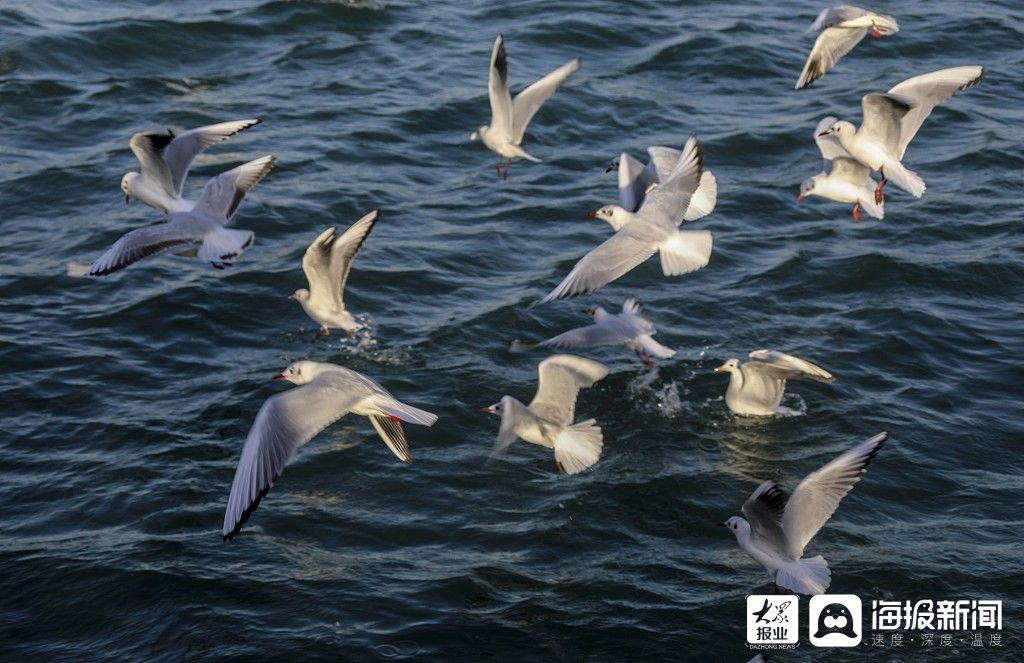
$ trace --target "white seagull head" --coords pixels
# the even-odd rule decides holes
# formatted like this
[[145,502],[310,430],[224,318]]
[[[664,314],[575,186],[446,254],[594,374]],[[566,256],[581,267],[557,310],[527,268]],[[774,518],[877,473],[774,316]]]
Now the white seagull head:
[[316,377],[319,371],[319,363],[311,361],[304,360],[292,363],[280,373],[276,375],[273,379],[278,380],[286,380],[296,385],[302,385],[308,383]]
[[133,172],[129,172],[124,175],[121,182],[121,188],[125,195],[125,200],[126,206],[131,200],[132,183],[139,175],[139,173]]

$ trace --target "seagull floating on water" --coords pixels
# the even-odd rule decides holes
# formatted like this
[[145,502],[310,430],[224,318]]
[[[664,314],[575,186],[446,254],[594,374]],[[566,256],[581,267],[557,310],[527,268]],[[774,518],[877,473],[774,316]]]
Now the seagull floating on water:
[[527,125],[544,102],[551,97],[570,75],[580,68],[580,59],[576,58],[533,83],[513,99],[510,94],[507,76],[507,62],[502,36],[498,35],[493,45],[490,63],[488,89],[492,115],[491,124],[482,126],[470,135],[471,140],[482,140],[484,145],[501,156],[497,165],[497,174],[502,175],[502,161],[507,159],[504,175],[505,179],[513,157],[521,157],[537,163],[541,160],[524,151],[521,147]]
[[236,535],[274,484],[297,449],[334,422],[349,413],[367,417],[388,448],[404,463],[410,463],[409,449],[401,421],[429,426],[437,421],[436,415],[400,402],[374,380],[357,372],[334,364],[311,361],[298,361],[273,378],[286,380],[300,387],[270,397],[263,404],[246,439],[231,487],[223,523],[223,537],[226,542]]
[[787,381],[793,379],[812,379],[831,384],[835,379],[831,373],[805,360],[773,350],[761,349],[750,353],[748,362],[742,363],[736,357],[715,368],[715,372],[729,372],[730,379],[725,398],[728,408],[736,414],[757,416],[792,415],[793,411],[780,405]]
[[141,172],[129,172],[123,176],[121,184],[126,204],[134,197],[146,204],[166,213],[191,211],[197,202],[182,198],[183,185],[193,161],[197,155],[209,147],[224,141],[238,133],[261,122],[258,118],[214,124],[189,130],[177,135],[170,130],[165,133],[153,132],[134,133],[130,141],[131,149],[139,161]]
[[[610,163],[605,172],[617,169],[619,206],[606,206],[612,208],[610,215],[600,217],[597,211],[590,216],[606,220],[616,231],[630,219],[627,213],[634,213],[639,209],[648,191],[669,176],[681,155],[681,151],[661,146],[652,146],[647,149],[650,161],[645,165],[631,155],[624,152]],[[717,197],[717,180],[711,171],[705,170],[684,214],[683,221],[693,221],[710,214],[715,208]]]
[[838,120],[830,116],[821,120],[815,130],[815,140],[824,160],[824,167],[821,173],[805,180],[801,185],[800,192],[797,198],[798,203],[808,196],[818,196],[840,202],[853,203],[852,215],[855,222],[859,222],[861,207],[876,219],[884,218],[884,200],[876,203],[874,193],[878,183],[871,177],[871,169],[851,157],[842,146],[835,134],[825,132]]
[[276,157],[267,155],[220,174],[208,182],[194,207],[190,211],[170,213],[164,221],[128,232],[119,239],[93,263],[87,272],[88,276],[103,276],[120,270],[138,261],[172,251],[178,256],[200,258],[219,270],[233,263],[254,241],[253,231],[226,228],[244,197],[274,166]]
[[962,66],[937,71],[907,79],[890,89],[888,93],[871,93],[862,98],[863,119],[859,129],[847,121],[837,121],[818,135],[834,134],[851,157],[881,174],[882,179],[875,191],[875,200],[880,204],[887,179],[919,199],[925,192],[925,183],[916,173],[905,168],[902,159],[907,147],[935,106],[981,81],[984,75],[984,68],[980,66]]
[[534,345],[522,344],[517,341],[512,344],[512,351],[519,352],[539,347],[546,347],[561,350],[572,350],[578,348],[622,344],[634,351],[648,368],[654,368],[649,355],[661,358],[669,358],[675,355],[676,351],[657,342],[652,337],[657,331],[652,321],[642,313],[642,307],[634,297],[629,297],[624,302],[621,313],[613,315],[600,306],[590,307],[586,310],[594,320],[594,324],[568,331]]
[[893,17],[846,5],[842,5],[823,10],[809,29],[822,32],[817,38],[795,87],[798,90],[808,86],[826,73],[845,55],[851,50],[869,33],[876,38],[891,35],[899,31],[897,23]]
[[350,335],[362,327],[345,308],[343,301],[344,289],[352,262],[379,218],[379,210],[374,210],[357,220],[341,237],[336,236],[336,227],[329,228],[320,233],[307,249],[303,257],[302,266],[310,288],[296,290],[289,298],[298,301],[308,316],[322,326],[316,337],[329,336],[331,328],[340,328]]
[[[620,212],[626,215],[614,235],[582,258],[559,285],[543,299],[541,303],[593,292],[626,274],[657,252],[660,256],[663,273],[667,276],[684,274],[704,267],[710,261],[712,238],[710,231],[680,231],[678,227],[700,182],[703,172],[703,150],[697,137],[690,136],[670,173],[656,186],[648,191],[637,213]],[[613,206],[606,206],[594,214],[615,226]]]
[[735,516],[718,525],[729,528],[734,534],[740,547],[764,567],[776,585],[799,594],[823,594],[830,585],[831,572],[825,559],[821,556],[802,558],[805,548],[835,511],[842,499],[859,479],[888,438],[888,433],[883,432],[856,446],[803,479],[790,497],[771,480],[763,482],[743,504],[742,511],[747,519]]
[[580,389],[590,387],[608,374],[608,369],[598,362],[572,355],[560,354],[545,359],[538,366],[539,379],[536,395],[528,406],[508,394],[495,404],[480,410],[501,416],[501,423],[497,440],[491,458],[502,455],[517,437],[527,442],[553,449],[557,468],[561,473],[576,474],[589,468],[599,459],[603,445],[602,431],[593,418],[573,424],[577,396]]

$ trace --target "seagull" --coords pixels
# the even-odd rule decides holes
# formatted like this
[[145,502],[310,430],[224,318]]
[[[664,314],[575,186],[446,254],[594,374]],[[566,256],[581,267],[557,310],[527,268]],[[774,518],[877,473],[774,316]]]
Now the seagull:
[[859,479],[887,439],[888,433],[883,432],[856,446],[803,479],[790,497],[772,481],[764,481],[742,505],[742,511],[749,521],[737,515],[718,525],[729,528],[734,534],[740,547],[764,567],[775,584],[799,594],[815,595],[824,593],[830,585],[831,572],[825,559],[820,555],[809,558],[802,557],[806,546],[833,514],[842,499]]
[[736,414],[754,416],[791,415],[793,410],[780,406],[787,379],[812,379],[829,384],[835,380],[832,374],[805,360],[772,350],[763,349],[754,351],[749,354],[750,361],[742,363],[736,358],[732,358],[716,368],[714,372],[729,372],[730,380],[725,397],[725,401],[729,409]]
[[286,380],[300,387],[269,397],[260,409],[246,439],[231,487],[223,523],[223,539],[227,541],[236,536],[283,471],[286,464],[299,448],[328,426],[348,413],[369,417],[371,423],[390,450],[404,463],[410,463],[409,449],[400,421],[430,426],[438,419],[436,415],[400,402],[374,380],[355,371],[331,363],[299,361],[290,365],[273,379]]
[[846,5],[824,9],[811,26],[810,30],[822,32],[817,38],[795,87],[797,90],[805,88],[828,72],[838,61],[858,44],[869,32],[875,39],[897,33],[899,29],[896,21],[893,17]]
[[[712,246],[712,237],[709,231],[679,231],[678,227],[694,193],[698,187],[703,171],[703,153],[701,145],[696,136],[690,136],[673,168],[660,184],[649,190],[638,212],[629,214],[614,235],[582,258],[559,285],[540,302],[542,303],[593,292],[624,275],[655,253],[659,253],[663,272],[666,276],[684,274],[704,267],[709,262]],[[595,214],[603,219],[611,206],[607,206]]]
[[907,147],[935,106],[981,81],[984,75],[984,68],[980,66],[962,66],[937,71],[907,79],[890,89],[888,93],[871,93],[862,98],[863,121],[859,129],[847,121],[837,121],[818,135],[835,134],[844,149],[856,160],[882,174],[882,179],[875,191],[875,202],[881,203],[885,183],[889,180],[915,197],[920,198],[925,190],[925,182],[915,173],[905,168],[901,162]]
[[331,327],[343,329],[349,336],[362,327],[344,307],[343,292],[350,268],[354,258],[379,218],[379,210],[373,210],[358,220],[340,237],[336,237],[336,228],[332,227],[321,232],[307,249],[303,257],[302,266],[310,288],[296,290],[289,298],[298,301],[308,316],[322,326],[315,338],[329,336]]
[[500,155],[496,170],[502,176],[502,161],[508,159],[503,176],[506,180],[512,157],[521,157],[537,163],[541,160],[524,151],[520,146],[527,126],[534,115],[545,101],[553,95],[569,76],[580,68],[580,59],[576,58],[536,81],[512,99],[507,81],[507,62],[502,36],[498,35],[493,46],[490,62],[488,90],[492,114],[491,126],[483,125],[470,135],[470,140],[482,140],[485,146]]
[[[647,192],[670,174],[672,169],[679,159],[681,152],[672,148],[660,146],[648,146],[649,162],[645,165],[631,155],[624,152],[610,163],[605,172],[618,170],[618,190],[619,206],[610,206],[615,209],[614,218],[603,218],[611,224],[614,230],[618,230],[629,218],[626,213],[636,212],[642,204]],[[715,206],[717,197],[717,181],[711,171],[705,170],[702,174],[698,188],[691,198],[689,205],[683,217],[683,221],[692,221],[703,217],[712,212]],[[597,219],[597,211],[590,215]]]
[[170,129],[165,133],[137,133],[132,136],[129,146],[139,160],[141,173],[129,172],[123,176],[121,184],[126,204],[134,197],[146,204],[166,213],[191,211],[197,202],[182,198],[183,185],[195,157],[207,148],[224,141],[238,133],[262,121],[258,119],[246,119],[215,124],[189,130],[176,136]]
[[821,120],[815,130],[815,141],[824,159],[824,168],[822,172],[803,181],[797,199],[798,203],[808,196],[818,196],[844,203],[853,203],[852,215],[855,222],[859,222],[861,207],[876,219],[884,218],[884,201],[875,202],[874,192],[877,183],[871,176],[871,169],[852,158],[842,146],[835,134],[823,133],[836,122],[837,118],[830,116]]
[[500,431],[492,453],[492,458],[502,455],[511,443],[518,437],[530,443],[553,449],[557,469],[563,474],[576,474],[592,466],[599,459],[603,444],[603,434],[593,418],[573,424],[576,399],[580,389],[590,387],[608,374],[608,369],[598,362],[574,355],[558,354],[543,360],[538,367],[539,376],[537,394],[528,406],[507,394],[496,404],[481,409],[481,411],[501,415]]
[[570,330],[532,346],[514,342],[511,349],[516,352],[542,347],[564,350],[586,347],[623,344],[635,352],[649,369],[653,367],[649,354],[659,358],[669,358],[675,355],[676,351],[660,344],[651,337],[657,332],[654,325],[642,312],[642,307],[634,297],[628,297],[623,304],[621,313],[613,315],[600,306],[590,307],[586,311],[594,320],[594,324]]
[[170,213],[164,221],[128,232],[119,239],[93,263],[87,272],[87,276],[104,276],[120,270],[138,261],[171,251],[178,255],[191,257],[196,255],[216,268],[221,269],[233,263],[254,241],[253,231],[226,228],[244,197],[274,166],[276,157],[267,155],[220,174],[207,183],[192,211]]

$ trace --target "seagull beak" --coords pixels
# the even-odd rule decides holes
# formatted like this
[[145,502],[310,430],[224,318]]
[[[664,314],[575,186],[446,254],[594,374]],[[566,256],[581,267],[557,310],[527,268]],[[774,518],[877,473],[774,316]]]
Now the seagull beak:
[[273,376],[272,380],[281,380],[285,379],[285,376],[281,373],[279,373],[274,376]]
[[587,216],[590,218],[597,218],[597,212],[595,211],[590,211]]
[[718,526],[722,526],[723,527],[727,526],[727,523],[723,522],[719,522],[715,524]]
[[297,299],[296,298],[294,294],[292,294],[288,296],[288,299],[293,300]]
[[125,203],[127,206],[130,202],[131,197],[130,194],[126,193],[125,196]]
[[719,366],[714,369],[713,368],[714,372],[723,372],[727,370],[727,368],[725,364]]
[[496,409],[492,406],[486,406],[488,407],[483,407],[479,408],[479,411],[485,413],[492,413],[492,414],[496,412]]
[[607,173],[616,170],[616,166],[613,164],[609,164],[606,168],[604,172]]
[[796,202],[799,203],[806,197],[802,194],[799,194],[796,199]]
[[831,129],[830,129],[817,134],[818,137],[822,137],[826,136],[831,133]]

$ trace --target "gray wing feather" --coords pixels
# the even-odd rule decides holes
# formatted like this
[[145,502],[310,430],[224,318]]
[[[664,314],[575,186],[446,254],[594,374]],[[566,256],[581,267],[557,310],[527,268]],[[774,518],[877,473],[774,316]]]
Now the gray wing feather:
[[207,183],[193,211],[210,217],[225,223],[233,217],[240,203],[251,189],[270,172],[276,162],[276,158],[270,154],[220,174]]

